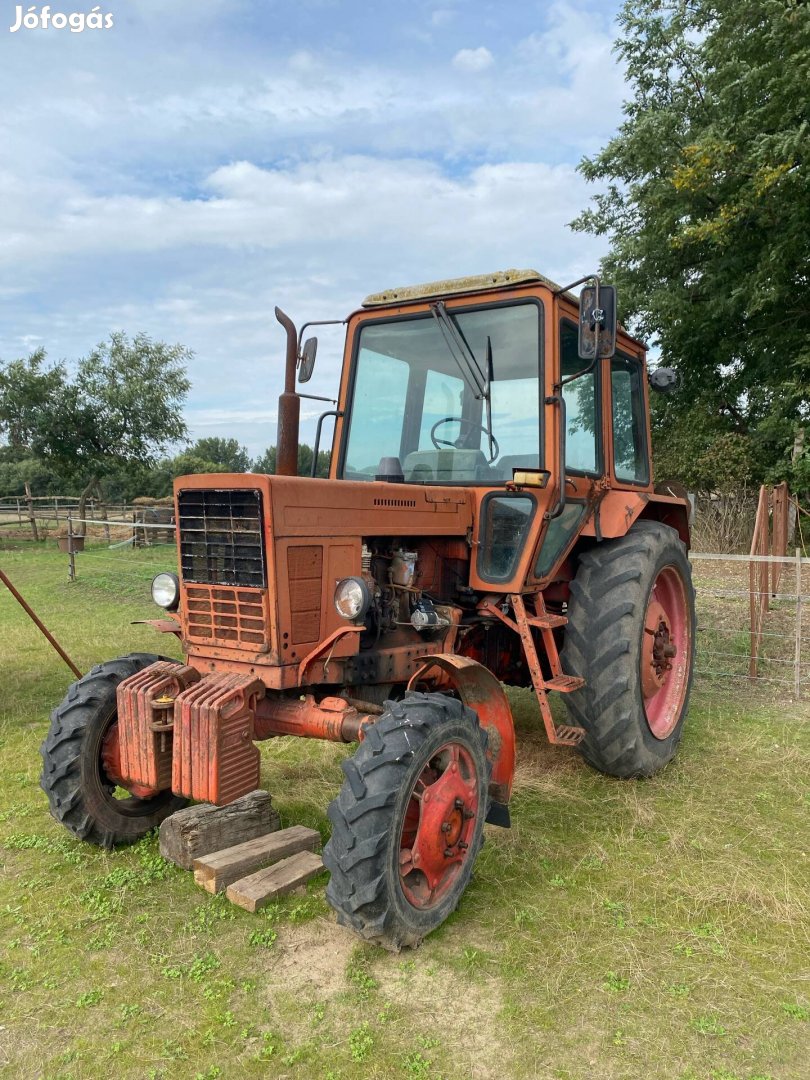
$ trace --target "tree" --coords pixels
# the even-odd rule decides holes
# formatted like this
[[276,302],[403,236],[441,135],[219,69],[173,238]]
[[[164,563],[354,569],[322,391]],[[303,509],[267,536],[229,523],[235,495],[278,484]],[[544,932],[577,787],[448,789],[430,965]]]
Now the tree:
[[[276,446],[272,445],[259,458],[255,459],[252,465],[252,471],[256,473],[274,474],[276,470]],[[313,448],[306,444],[299,444],[297,463],[299,476],[311,476]],[[329,451],[319,451],[316,477],[327,477],[331,455]]]
[[[753,480],[788,478],[800,484],[809,472],[805,460],[792,452],[810,418],[810,309],[806,295],[810,281],[810,122],[806,92],[810,81],[810,10],[802,0],[627,0],[619,18],[622,33],[614,48],[624,62],[632,92],[621,128],[600,153],[579,165],[586,178],[606,185],[572,227],[609,237],[610,252],[601,265],[604,278],[617,281],[623,318],[634,332],[660,347],[664,362],[679,368],[681,392],[657,410],[654,442],[661,458],[676,441],[689,450],[685,461],[734,445],[745,446]],[[706,422],[689,421],[698,412]]]
[[234,438],[205,437],[197,440],[189,449],[188,453],[203,461],[222,466],[222,471],[241,473],[249,471],[250,467],[250,458],[246,449]]
[[130,340],[122,333],[115,333],[79,361],[73,376],[62,362],[47,368],[45,353],[40,350],[23,359],[0,366],[0,432],[12,448],[24,448],[60,476],[83,485],[78,515],[83,518],[85,501],[106,475],[127,466],[152,465],[158,453],[187,436],[181,409],[190,385],[185,367],[192,354],[182,346],[153,341],[143,333]]

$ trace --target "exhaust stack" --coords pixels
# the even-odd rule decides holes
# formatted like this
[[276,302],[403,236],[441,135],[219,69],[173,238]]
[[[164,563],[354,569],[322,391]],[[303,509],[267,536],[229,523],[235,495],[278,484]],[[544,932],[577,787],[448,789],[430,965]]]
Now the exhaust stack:
[[296,328],[292,321],[280,308],[276,306],[275,311],[276,318],[286,331],[287,339],[284,393],[279,396],[276,457],[276,474],[295,476],[298,471],[298,451],[300,408],[300,399],[295,390],[296,369],[298,358],[298,345]]

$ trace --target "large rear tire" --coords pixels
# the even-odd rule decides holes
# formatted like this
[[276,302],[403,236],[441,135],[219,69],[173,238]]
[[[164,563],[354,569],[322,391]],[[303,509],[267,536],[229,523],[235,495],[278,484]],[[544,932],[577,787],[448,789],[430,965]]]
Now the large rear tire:
[[695,630],[694,590],[685,546],[672,528],[656,522],[638,521],[625,537],[600,544],[582,555],[571,589],[562,660],[564,672],[585,678],[585,687],[565,697],[574,721],[587,733],[579,749],[586,761],[601,772],[621,778],[653,775],[672,759],[680,741],[692,683]]
[[394,951],[418,945],[426,935],[439,926],[457,906],[468,883],[482,841],[483,825],[488,811],[491,768],[486,756],[487,737],[474,712],[457,700],[438,693],[408,693],[401,702],[387,702],[383,715],[368,731],[354,756],[342,764],[346,778],[339,795],[328,808],[333,833],[324,851],[324,862],[332,876],[325,892],[341,923],[354,929],[361,937]]
[[167,816],[186,805],[186,801],[167,791],[135,794],[126,792],[118,779],[110,776],[110,755],[117,742],[117,717],[116,688],[121,681],[164,657],[151,654],[136,653],[100,664],[72,685],[61,703],[52,713],[49,732],[40,749],[44,764],[40,784],[47,795],[52,816],[78,838],[108,848],[120,843],[132,843],[160,824]]

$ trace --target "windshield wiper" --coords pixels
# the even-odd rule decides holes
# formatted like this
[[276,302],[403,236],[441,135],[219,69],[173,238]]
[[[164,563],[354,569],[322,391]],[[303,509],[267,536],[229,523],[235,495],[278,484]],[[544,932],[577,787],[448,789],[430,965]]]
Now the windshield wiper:
[[487,430],[489,446],[489,454],[491,460],[494,455],[492,425],[491,394],[491,385],[494,379],[493,355],[492,348],[491,337],[487,334],[486,361],[486,391],[485,396],[487,423]]
[[485,429],[488,439],[490,459],[494,453],[492,426],[491,397],[491,385],[494,379],[493,355],[491,337],[487,334],[486,357],[486,371],[483,372],[472,349],[457,322],[448,312],[444,303],[440,301],[430,305],[431,311],[439,326],[448,349],[475,398],[485,402],[487,424]]
[[431,312],[438,324],[449,351],[476,399],[488,399],[489,390],[488,383],[469,345],[455,320],[448,312],[444,303],[440,301],[430,305]]

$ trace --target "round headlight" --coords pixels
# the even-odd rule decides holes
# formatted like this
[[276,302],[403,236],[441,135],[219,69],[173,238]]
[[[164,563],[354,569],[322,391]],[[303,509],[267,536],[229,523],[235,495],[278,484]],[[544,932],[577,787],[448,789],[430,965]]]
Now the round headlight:
[[334,596],[335,607],[340,615],[347,620],[356,621],[365,616],[371,601],[370,591],[367,584],[362,578],[353,577],[344,579],[338,582]]
[[179,581],[175,574],[168,572],[158,574],[153,580],[151,587],[151,593],[153,601],[164,609],[172,611],[176,610],[179,604],[180,594]]

